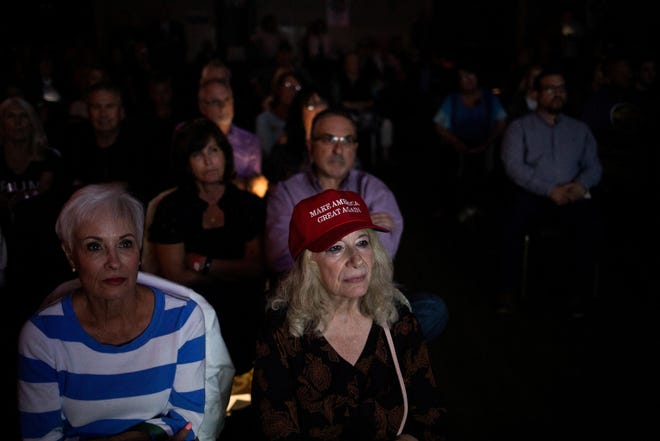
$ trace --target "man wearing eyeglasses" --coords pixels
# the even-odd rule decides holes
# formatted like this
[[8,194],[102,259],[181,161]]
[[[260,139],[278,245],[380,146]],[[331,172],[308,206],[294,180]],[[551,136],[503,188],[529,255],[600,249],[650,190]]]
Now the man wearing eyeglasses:
[[[279,277],[289,271],[293,264],[288,245],[289,225],[294,206],[301,200],[327,189],[349,190],[359,193],[368,207],[374,224],[387,228],[388,232],[379,233],[381,241],[390,255],[394,260],[399,245],[404,225],[403,218],[394,194],[382,180],[371,174],[355,167],[358,146],[356,124],[349,113],[329,107],[314,117],[311,128],[311,137],[306,144],[310,160],[308,169],[297,173],[285,180],[278,183],[268,192],[266,226],[266,255],[268,268],[271,273],[274,287]],[[441,298],[432,294],[423,293],[411,297],[411,303],[429,340],[438,336],[444,329],[447,319],[446,306]]]
[[234,114],[234,103],[232,90],[228,83],[220,79],[213,78],[200,83],[198,95],[198,104],[200,113],[215,123],[227,137],[232,147],[234,159],[234,166],[236,174],[234,182],[239,188],[250,191],[261,197],[265,195],[265,188],[256,184],[265,179],[262,174],[262,151],[259,139],[257,135],[233,124]]
[[503,136],[501,156],[505,172],[514,186],[511,210],[504,223],[502,266],[502,288],[498,300],[498,311],[507,313],[512,305],[514,288],[520,263],[524,235],[529,232],[532,226],[549,224],[564,233],[562,237],[571,240],[572,252],[561,257],[569,263],[566,292],[570,295],[569,306],[576,317],[583,316],[587,294],[593,292],[592,286],[596,251],[601,232],[599,216],[591,198],[593,188],[600,182],[602,171],[598,153],[596,139],[586,124],[563,113],[567,100],[565,77],[560,71],[544,70],[535,79],[534,86],[538,94],[538,106],[536,111],[511,121]]

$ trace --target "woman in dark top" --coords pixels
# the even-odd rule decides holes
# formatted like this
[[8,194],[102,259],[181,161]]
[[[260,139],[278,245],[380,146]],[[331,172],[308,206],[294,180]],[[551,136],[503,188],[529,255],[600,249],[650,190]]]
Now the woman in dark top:
[[[265,326],[258,340],[252,388],[252,403],[259,418],[263,435],[270,440],[443,440],[445,415],[430,363],[428,350],[419,325],[405,297],[392,282],[392,263],[380,242],[376,231],[387,231],[372,223],[366,204],[356,192],[327,190],[298,203],[293,211],[289,234],[289,247],[296,264],[279,285],[268,306]],[[391,336],[393,346],[387,342]]]
[[219,317],[222,332],[238,374],[245,373],[252,368],[256,330],[261,324],[265,286],[263,247],[263,234],[265,226],[265,201],[249,192],[238,189],[232,182],[234,172],[231,146],[224,135],[214,123],[204,117],[186,123],[174,133],[172,159],[178,184],[177,188],[161,200],[156,207],[148,238],[157,263],[159,275],[199,291],[214,307]]
[[[9,97],[0,104],[0,229],[5,237],[8,257],[6,271],[8,290],[20,290],[21,293],[35,293],[30,296],[20,295],[20,313],[16,314],[19,326],[36,309],[42,299],[36,294],[50,289],[71,273],[61,253],[59,241],[52,227],[67,194],[67,189],[60,185],[62,177],[61,158],[59,151],[49,146],[49,141],[37,112],[29,102],[19,97]],[[34,262],[49,262],[49,270],[34,278]]]

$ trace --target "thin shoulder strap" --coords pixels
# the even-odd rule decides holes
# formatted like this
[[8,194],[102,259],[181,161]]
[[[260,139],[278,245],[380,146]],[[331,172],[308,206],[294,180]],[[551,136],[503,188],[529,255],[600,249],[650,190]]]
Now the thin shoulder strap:
[[406,390],[404,381],[399,364],[391,333],[388,327],[383,326],[390,350],[392,354],[393,360],[399,381],[403,398],[404,410],[402,421],[399,429],[396,436],[401,435],[407,419],[408,407],[408,403]]

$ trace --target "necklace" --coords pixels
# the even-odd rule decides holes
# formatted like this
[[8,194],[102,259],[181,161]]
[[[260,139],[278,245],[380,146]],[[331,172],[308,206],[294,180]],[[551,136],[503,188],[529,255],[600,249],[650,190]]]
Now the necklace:
[[219,227],[224,225],[224,211],[214,204],[210,204],[207,208],[204,213],[203,220],[206,227]]

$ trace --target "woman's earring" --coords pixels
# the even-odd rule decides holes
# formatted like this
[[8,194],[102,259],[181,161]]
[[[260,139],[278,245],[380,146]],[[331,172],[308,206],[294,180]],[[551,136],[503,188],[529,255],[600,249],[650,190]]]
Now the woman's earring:
[[74,272],[75,274],[76,270],[75,266],[72,266],[71,268],[73,274]]

